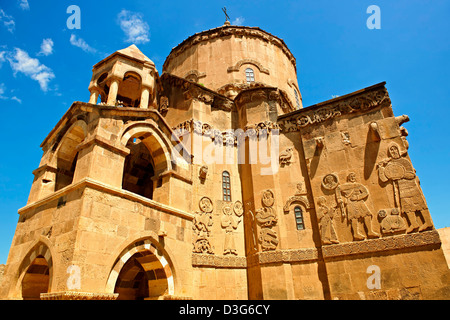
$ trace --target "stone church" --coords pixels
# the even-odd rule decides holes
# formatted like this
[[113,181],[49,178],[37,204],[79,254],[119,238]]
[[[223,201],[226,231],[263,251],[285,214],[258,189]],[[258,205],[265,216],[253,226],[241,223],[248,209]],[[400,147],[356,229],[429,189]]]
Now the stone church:
[[192,35],[171,50],[159,75],[154,63],[134,45],[115,52],[93,66],[89,102],[74,102],[41,144],[43,155],[36,169],[27,204],[18,211],[19,218],[0,287],[0,299],[10,299],[368,299],[450,299],[450,273],[417,176],[408,154],[407,128],[408,116],[395,114],[384,82],[307,107],[303,107],[295,58],[283,40],[257,27],[232,26],[228,21],[222,26]]

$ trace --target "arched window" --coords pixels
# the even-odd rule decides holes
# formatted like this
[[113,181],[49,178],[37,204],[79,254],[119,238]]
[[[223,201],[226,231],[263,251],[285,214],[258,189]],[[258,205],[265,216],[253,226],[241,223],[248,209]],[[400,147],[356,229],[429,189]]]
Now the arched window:
[[300,105],[299,96],[296,89],[294,89],[294,93],[296,102],[296,109],[300,109]]
[[229,172],[225,171],[223,173],[222,185],[223,189],[223,200],[226,201],[231,202],[231,191],[230,180],[230,176]]
[[124,189],[140,195],[149,199],[153,199],[153,195],[154,187],[153,188],[154,168],[153,159],[146,145],[138,139],[130,139],[126,146],[130,149],[130,154],[125,159],[123,175],[122,189]]
[[245,71],[247,84],[248,83],[255,82],[254,72],[253,69],[249,68],[248,67]]
[[296,206],[294,209],[295,218],[297,230],[303,230],[305,229],[303,217],[302,210],[300,206]]

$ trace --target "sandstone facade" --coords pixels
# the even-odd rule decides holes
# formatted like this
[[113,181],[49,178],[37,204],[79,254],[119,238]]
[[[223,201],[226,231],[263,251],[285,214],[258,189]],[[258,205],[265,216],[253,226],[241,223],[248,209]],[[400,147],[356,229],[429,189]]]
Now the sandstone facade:
[[282,40],[258,28],[236,27],[227,25],[193,35],[172,50],[160,76],[153,63],[134,45],[117,52],[94,65],[89,102],[74,102],[42,143],[43,155],[34,177],[27,205],[19,210],[19,219],[0,288],[0,297],[6,299],[402,299],[448,299],[450,295],[450,273],[417,176],[408,154],[407,130],[401,125],[410,119],[406,116],[395,116],[384,82],[303,109],[298,83],[295,58]]

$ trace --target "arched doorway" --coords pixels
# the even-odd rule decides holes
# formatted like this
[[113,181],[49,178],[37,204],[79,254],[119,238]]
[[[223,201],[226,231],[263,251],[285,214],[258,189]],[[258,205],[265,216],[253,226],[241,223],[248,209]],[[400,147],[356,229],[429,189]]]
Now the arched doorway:
[[149,250],[145,250],[133,254],[123,266],[119,274],[115,286],[114,293],[119,293],[118,300],[132,300],[155,299],[163,295],[168,293],[169,285],[166,273],[158,257]]
[[49,271],[50,269],[47,260],[42,255],[38,255],[33,261],[28,268],[23,278],[22,283],[22,298],[25,300],[40,300],[40,293],[47,293],[49,288],[49,277],[50,279]]

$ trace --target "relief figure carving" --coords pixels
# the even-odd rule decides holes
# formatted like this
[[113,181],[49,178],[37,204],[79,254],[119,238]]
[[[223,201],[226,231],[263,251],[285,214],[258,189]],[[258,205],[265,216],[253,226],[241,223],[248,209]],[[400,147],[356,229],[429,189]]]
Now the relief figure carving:
[[208,197],[204,197],[199,201],[199,205],[201,212],[197,212],[193,220],[194,239],[193,246],[193,253],[204,253],[213,254],[212,246],[209,241],[210,231],[211,233],[211,227],[213,223],[212,213],[213,209],[212,201]]
[[[399,147],[396,143],[391,143],[388,148],[388,159],[382,161],[377,164],[379,179],[383,182],[391,181],[393,185],[395,206],[400,209],[400,212],[405,214],[409,221],[409,226],[406,231],[408,233],[415,231],[415,230],[422,231],[432,228],[429,211],[424,198],[417,181],[415,171],[410,161],[403,157],[406,153],[401,154]],[[416,212],[420,212],[423,220],[422,226],[417,220]]]
[[351,221],[354,239],[357,240],[362,240],[366,238],[359,232],[358,225],[358,220],[362,218],[367,230],[367,238],[378,238],[381,236],[372,230],[372,214],[367,206],[365,202],[369,195],[368,189],[363,185],[357,182],[355,173],[351,172],[347,177],[348,182],[340,186],[339,185],[340,191],[345,200],[342,202],[346,205],[347,215],[347,219]]
[[359,221],[362,220],[367,230],[367,238],[380,238],[379,234],[372,230],[372,214],[367,206],[365,202],[369,195],[368,189],[363,185],[357,182],[356,181],[356,174],[352,172],[347,175],[347,183],[340,185],[338,178],[335,174],[328,174],[323,178],[322,185],[324,189],[335,192],[336,200],[341,212],[342,218],[347,218],[347,220],[351,225],[354,240],[364,240],[365,236],[360,232],[359,225]]
[[275,231],[271,229],[277,223],[277,219],[275,209],[272,207],[274,203],[274,196],[272,190],[264,190],[262,197],[262,201],[263,207],[256,211],[256,220],[261,227],[259,238],[260,245],[261,244],[262,251],[275,250],[278,244],[277,235]]
[[334,225],[333,218],[335,211],[335,209],[327,206],[326,198],[322,196],[317,199],[318,208],[317,211],[317,217],[319,221],[320,228],[322,241],[323,244],[330,244],[334,243],[335,244],[339,243],[335,229]]
[[221,219],[221,226],[225,229],[226,235],[225,233],[224,246],[224,255],[231,254],[237,255],[236,247],[235,242],[233,231],[237,229],[238,225],[242,220],[237,217],[233,216],[233,211],[230,206],[223,207],[223,215]]

